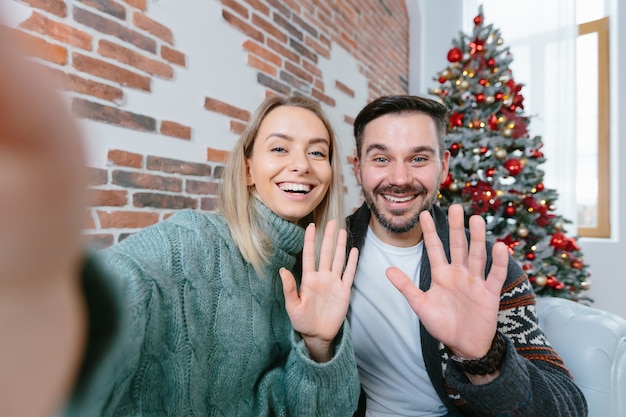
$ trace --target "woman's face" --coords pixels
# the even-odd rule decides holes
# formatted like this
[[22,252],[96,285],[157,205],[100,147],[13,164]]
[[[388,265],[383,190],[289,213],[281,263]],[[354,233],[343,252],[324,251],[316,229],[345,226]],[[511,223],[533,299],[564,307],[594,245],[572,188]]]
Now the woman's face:
[[251,157],[246,158],[248,186],[254,186],[259,197],[275,214],[291,222],[297,222],[308,215],[318,206],[325,196],[332,180],[332,170],[329,158],[330,146],[329,133],[321,120],[312,111],[298,107],[288,106],[279,106],[267,114],[261,124],[254,143]]

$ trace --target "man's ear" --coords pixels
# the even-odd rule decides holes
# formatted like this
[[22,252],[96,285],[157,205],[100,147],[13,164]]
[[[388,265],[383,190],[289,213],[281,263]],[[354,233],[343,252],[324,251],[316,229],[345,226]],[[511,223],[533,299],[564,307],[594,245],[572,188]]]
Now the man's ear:
[[361,184],[360,165],[360,161],[356,153],[353,157],[353,172],[357,181],[358,185],[363,185]]
[[249,158],[244,158],[246,171],[246,182],[248,187],[254,186],[255,182],[252,174],[250,165]]
[[449,170],[450,151],[446,150],[443,155],[441,163],[442,163],[442,166],[440,178],[440,182],[444,182],[446,180]]

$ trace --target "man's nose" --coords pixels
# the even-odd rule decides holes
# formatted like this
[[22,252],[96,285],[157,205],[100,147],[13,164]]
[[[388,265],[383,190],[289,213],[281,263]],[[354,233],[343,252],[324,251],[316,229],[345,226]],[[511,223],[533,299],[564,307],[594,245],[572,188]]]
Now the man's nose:
[[391,183],[396,185],[405,184],[410,182],[410,172],[407,166],[403,163],[393,163],[390,168],[390,177],[389,179]]

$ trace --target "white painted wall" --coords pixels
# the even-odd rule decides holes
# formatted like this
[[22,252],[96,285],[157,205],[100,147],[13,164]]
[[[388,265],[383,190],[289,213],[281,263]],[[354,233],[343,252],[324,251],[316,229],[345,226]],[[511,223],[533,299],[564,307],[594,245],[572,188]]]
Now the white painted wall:
[[[609,0],[611,59],[611,189],[612,235],[611,239],[593,239],[583,238],[579,240],[585,261],[590,267],[592,287],[588,294],[594,299],[594,307],[613,312],[626,318],[626,268],[622,269],[621,259],[626,256],[626,222],[620,220],[626,217],[626,165],[620,162],[626,160],[626,146],[619,146],[626,139],[626,130],[619,121],[626,120],[626,106],[621,104],[621,98],[626,96],[626,83],[620,83],[621,79],[620,74],[626,74],[626,4],[613,0]],[[436,73],[446,66],[446,54],[463,26],[463,0],[442,0],[438,1],[418,0],[408,0],[410,17],[421,15],[421,21],[411,23],[411,31],[420,30],[419,59],[411,58],[410,62],[418,67],[411,67],[409,91],[418,94],[427,94],[428,87],[434,86],[432,79]]]

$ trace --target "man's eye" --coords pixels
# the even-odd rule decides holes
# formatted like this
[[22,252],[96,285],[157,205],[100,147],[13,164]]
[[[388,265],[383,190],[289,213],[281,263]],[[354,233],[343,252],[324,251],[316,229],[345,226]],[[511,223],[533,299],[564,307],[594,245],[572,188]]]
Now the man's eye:
[[373,159],[374,162],[379,163],[385,163],[389,160],[387,158],[383,157],[377,157]]

